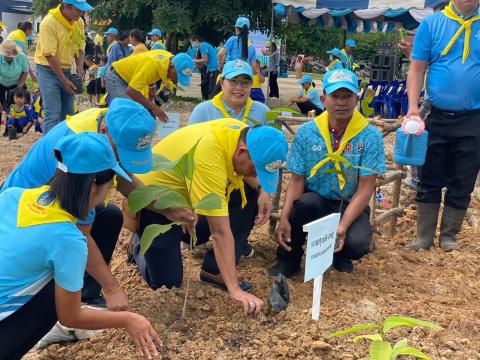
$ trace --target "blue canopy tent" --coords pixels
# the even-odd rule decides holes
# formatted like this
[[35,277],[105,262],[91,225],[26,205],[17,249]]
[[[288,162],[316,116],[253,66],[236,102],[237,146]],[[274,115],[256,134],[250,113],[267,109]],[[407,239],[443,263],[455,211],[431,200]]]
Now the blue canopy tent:
[[433,8],[445,0],[405,0],[401,1],[377,0],[345,0],[341,1],[335,0],[273,0],[274,6],[274,13],[277,18],[286,18],[289,23],[307,23],[316,24],[320,26],[342,28],[349,32],[374,32],[381,31],[386,32],[400,26],[408,30],[412,30],[418,27],[421,21],[427,16],[433,13]]
[[5,12],[5,13],[22,14],[29,15],[33,14],[32,7],[32,1],[30,0],[1,0],[0,5],[0,13]]

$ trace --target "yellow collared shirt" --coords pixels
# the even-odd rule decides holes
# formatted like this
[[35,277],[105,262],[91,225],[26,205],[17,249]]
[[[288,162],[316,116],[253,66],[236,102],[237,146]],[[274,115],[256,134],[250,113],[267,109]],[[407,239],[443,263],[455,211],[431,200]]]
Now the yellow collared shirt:
[[[49,13],[42,21],[40,25],[40,33],[39,31],[37,46],[34,58],[35,63],[40,65],[49,66],[46,56],[55,56],[59,60],[61,68],[66,70],[70,70],[75,56],[75,49],[71,46],[67,46],[67,39],[69,35],[69,31]],[[79,28],[82,34],[84,32],[84,23],[81,17],[78,21]],[[82,43],[81,49],[85,49],[85,42]]]
[[[194,205],[210,193],[216,194],[222,198],[221,208],[214,210],[197,210],[198,214],[209,216],[228,216],[228,205],[226,191],[229,181],[229,168],[233,168],[233,156],[236,150],[241,130],[248,126],[238,120],[230,119],[221,119],[197,124],[181,128],[165,138],[154,147],[152,152],[163,156],[174,162],[185,154],[198,142],[194,158],[194,169],[191,186],[190,199]],[[182,193],[188,197],[187,185],[171,171],[154,171],[143,175],[135,175],[146,185],[165,185]],[[217,126],[224,126],[220,131],[214,131]]]
[[154,84],[160,80],[167,84],[168,81],[167,74],[170,61],[173,56],[171,53],[163,50],[154,50],[124,58],[114,63],[113,66],[118,75],[132,88],[142,93],[145,98],[148,98],[149,86]]

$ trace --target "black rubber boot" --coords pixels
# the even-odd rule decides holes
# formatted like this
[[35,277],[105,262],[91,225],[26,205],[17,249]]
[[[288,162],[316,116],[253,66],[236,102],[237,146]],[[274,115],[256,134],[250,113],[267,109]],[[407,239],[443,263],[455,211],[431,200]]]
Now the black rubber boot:
[[455,209],[451,207],[445,206],[443,210],[440,231],[440,235],[439,240],[440,246],[445,252],[449,252],[453,250],[458,250],[459,246],[456,240],[456,235],[460,232],[462,225],[466,212],[466,210]]
[[406,245],[405,248],[412,250],[418,250],[423,249],[427,250],[434,245],[434,239],[438,221],[438,215],[440,204],[428,203],[417,203],[417,227],[416,240],[414,243]]

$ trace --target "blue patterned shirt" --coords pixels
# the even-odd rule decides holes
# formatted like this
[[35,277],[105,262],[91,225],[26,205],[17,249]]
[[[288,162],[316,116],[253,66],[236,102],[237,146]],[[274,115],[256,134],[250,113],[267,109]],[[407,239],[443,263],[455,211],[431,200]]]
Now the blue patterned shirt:
[[[287,168],[293,173],[305,177],[305,190],[315,192],[326,199],[337,200],[342,199],[342,192],[339,187],[338,175],[325,173],[326,169],[335,169],[334,164],[330,162],[323,166],[312,179],[308,179],[311,169],[327,156],[327,150],[325,142],[314,121],[310,121],[299,128],[295,137],[288,160]],[[342,154],[352,165],[363,167],[367,169],[344,169],[346,184],[343,191],[344,200],[350,201],[358,187],[359,176],[367,176],[386,172],[386,160],[382,135],[375,127],[369,125],[348,143]],[[330,134],[333,148],[333,134]]]

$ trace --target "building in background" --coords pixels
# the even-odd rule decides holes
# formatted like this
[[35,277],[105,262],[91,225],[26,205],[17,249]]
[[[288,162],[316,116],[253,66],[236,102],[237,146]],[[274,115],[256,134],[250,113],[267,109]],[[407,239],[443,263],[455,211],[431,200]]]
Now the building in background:
[[34,31],[38,33],[38,26],[40,18],[33,20],[32,0],[0,0],[0,22],[7,26],[8,32],[12,31],[16,29],[19,22],[26,21],[31,21],[34,25]]

